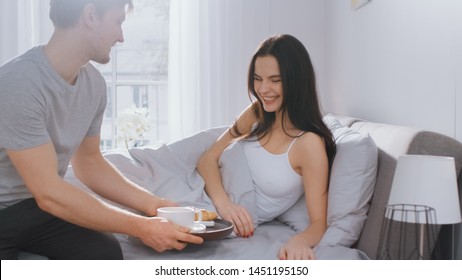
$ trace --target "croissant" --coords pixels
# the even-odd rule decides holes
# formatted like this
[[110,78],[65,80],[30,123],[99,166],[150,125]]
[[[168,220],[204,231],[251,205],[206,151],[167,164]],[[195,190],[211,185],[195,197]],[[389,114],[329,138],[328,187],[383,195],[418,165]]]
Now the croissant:
[[[202,217],[202,221],[212,221],[218,218],[218,214],[216,212],[210,211],[203,209],[199,210],[201,211]],[[199,220],[198,213],[195,213],[195,219],[196,221]]]

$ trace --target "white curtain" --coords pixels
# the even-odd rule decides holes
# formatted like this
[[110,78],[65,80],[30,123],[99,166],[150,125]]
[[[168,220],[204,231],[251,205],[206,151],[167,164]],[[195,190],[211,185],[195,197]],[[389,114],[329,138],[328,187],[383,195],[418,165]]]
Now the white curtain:
[[253,52],[260,41],[268,35],[270,14],[268,10],[270,1],[264,0],[249,1],[245,0],[171,0],[170,7],[169,83],[169,114],[170,140],[174,141],[193,134],[201,130],[220,125],[229,125],[245,107],[249,105],[250,101],[247,95],[247,67]]
[[52,30],[52,25],[48,17],[49,4],[49,0],[0,0],[0,65],[13,57],[22,53],[32,47],[46,42],[51,34]]

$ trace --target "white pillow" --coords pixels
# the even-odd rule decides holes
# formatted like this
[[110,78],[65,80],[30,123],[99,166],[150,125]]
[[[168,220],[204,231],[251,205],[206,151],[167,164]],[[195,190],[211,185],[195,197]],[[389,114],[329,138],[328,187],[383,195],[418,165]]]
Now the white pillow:
[[[331,130],[334,136],[337,147],[337,153],[333,163],[330,180],[328,200],[328,228],[318,246],[345,246],[349,247],[355,243],[359,237],[365,222],[376,179],[378,152],[375,143],[369,135],[363,135],[356,131],[348,127],[343,126],[335,117],[329,114],[323,118],[325,122]],[[304,195],[295,205],[277,219],[287,224],[298,232],[305,230],[309,224],[309,220]]]

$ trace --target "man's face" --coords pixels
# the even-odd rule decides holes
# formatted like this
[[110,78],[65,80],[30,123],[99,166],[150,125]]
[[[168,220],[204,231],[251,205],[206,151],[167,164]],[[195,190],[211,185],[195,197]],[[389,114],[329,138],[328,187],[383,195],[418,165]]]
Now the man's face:
[[94,51],[89,59],[101,64],[107,64],[110,60],[110,52],[112,47],[118,42],[123,42],[124,40],[122,26],[122,24],[125,20],[125,7],[115,7],[108,10],[102,15],[96,18],[97,22],[96,27],[94,30],[94,36],[92,42]]

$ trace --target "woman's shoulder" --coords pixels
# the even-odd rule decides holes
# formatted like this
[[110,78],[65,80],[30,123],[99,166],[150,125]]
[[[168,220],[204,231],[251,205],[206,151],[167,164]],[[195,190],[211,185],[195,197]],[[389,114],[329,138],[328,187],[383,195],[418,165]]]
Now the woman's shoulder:
[[323,142],[323,140],[321,136],[313,132],[309,132],[303,131],[301,132],[300,133],[299,140],[296,141],[300,141],[309,142],[315,141],[319,141]]
[[304,132],[295,142],[291,150],[291,154],[289,155],[292,159],[294,165],[299,167],[303,169],[305,167],[313,166],[313,164],[317,165],[321,163],[326,162],[327,156],[325,145],[323,138],[317,134],[312,132]]
[[323,138],[317,134],[312,132],[302,132],[302,133],[296,140],[294,144],[292,149],[293,149],[298,153],[302,154],[306,154],[306,152],[310,152],[323,151],[325,150],[325,146]]

